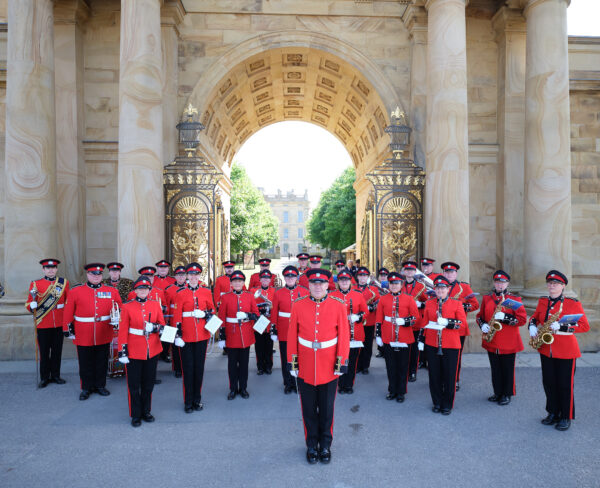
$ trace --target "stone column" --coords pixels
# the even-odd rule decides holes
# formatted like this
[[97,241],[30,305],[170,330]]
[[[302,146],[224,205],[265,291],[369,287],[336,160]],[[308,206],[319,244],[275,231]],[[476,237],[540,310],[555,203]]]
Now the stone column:
[[570,277],[572,268],[570,124],[567,20],[567,7],[570,0],[529,0],[524,12],[527,22],[526,70],[525,159],[525,203],[524,207],[525,239],[525,289],[533,295],[545,292],[545,275],[549,269],[558,269]]
[[426,7],[428,11],[427,81],[427,120],[426,153],[427,165],[425,211],[425,225],[426,255],[439,261],[452,260],[462,265],[460,275],[464,281],[469,279],[469,183],[466,39],[465,0],[427,0]]
[[496,204],[497,266],[507,271],[511,276],[511,288],[522,289],[524,281],[524,226],[523,221],[524,187],[525,119],[525,78],[526,32],[525,20],[519,10],[502,7],[491,20],[496,33],[496,40],[498,44],[498,97],[497,116],[499,145]]
[[141,266],[152,264],[164,254],[164,209],[162,179],[163,137],[162,91],[163,85],[161,37],[160,0],[121,0],[121,11],[119,106],[118,223],[118,258],[132,274]]
[[5,274],[3,282],[8,300],[12,297],[19,302],[19,312],[24,311],[22,304],[25,298],[30,280],[40,276],[39,259],[57,255],[57,241],[56,170],[53,28],[53,2],[49,0],[8,0],[8,22],[9,26],[7,54],[6,133],[5,193],[4,211],[5,215]]

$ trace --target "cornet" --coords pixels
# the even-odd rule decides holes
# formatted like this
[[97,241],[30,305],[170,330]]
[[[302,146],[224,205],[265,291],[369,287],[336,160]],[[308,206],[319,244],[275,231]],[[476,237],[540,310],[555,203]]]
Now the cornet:
[[116,330],[118,328],[120,321],[120,310],[116,302],[112,300],[112,304],[110,314],[110,324],[114,327],[112,328]]
[[371,284],[377,288],[381,295],[385,295],[389,293],[389,289],[384,288],[381,283],[372,276],[369,276],[367,283],[367,284]]

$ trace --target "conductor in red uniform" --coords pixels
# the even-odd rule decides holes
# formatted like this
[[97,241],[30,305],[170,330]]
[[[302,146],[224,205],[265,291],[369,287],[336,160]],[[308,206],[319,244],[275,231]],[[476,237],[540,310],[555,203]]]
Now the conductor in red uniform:
[[81,387],[80,400],[87,400],[92,392],[96,392],[102,396],[107,396],[111,393],[106,389],[106,379],[109,345],[113,337],[113,327],[109,322],[111,318],[111,312],[115,303],[120,309],[122,303],[118,290],[102,283],[102,273],[105,266],[101,263],[91,263],[85,266],[87,273],[87,283],[73,287],[68,295],[63,317],[63,331],[66,338],[73,339],[77,349]]
[[574,334],[588,332],[590,328],[588,320],[581,304],[578,300],[564,296],[564,290],[569,281],[561,271],[551,270],[546,274],[546,279],[549,296],[540,298],[530,321],[529,332],[533,339],[538,335],[538,329],[547,324],[549,325],[552,339],[539,347],[541,363],[543,385],[546,396],[546,410],[548,414],[541,422],[545,425],[554,425],[557,430],[565,431],[571,426],[571,420],[575,418],[574,395],[574,377],[576,365],[576,358],[581,356],[577,340]]
[[158,302],[148,298],[152,285],[147,277],[141,276],[133,285],[136,298],[126,303],[121,310],[121,319],[119,329],[119,360],[126,367],[129,407],[132,427],[139,427],[142,419],[146,422],[154,422],[155,418],[151,413],[151,397],[155,381],[158,356],[162,350],[160,334],[165,322],[161,307]]
[[287,357],[291,374],[297,378],[303,416],[307,449],[306,458],[311,465],[319,460],[324,463],[329,463],[331,459],[331,448],[333,429],[334,406],[338,377],[347,371],[349,351],[349,330],[345,305],[340,299],[326,294],[331,273],[326,270],[312,269],[306,272],[309,282],[310,296],[302,298],[294,303],[288,334],[288,346]]
[[490,363],[492,383],[494,394],[487,399],[491,402],[496,402],[500,405],[508,405],[516,393],[515,382],[515,365],[516,353],[523,350],[523,343],[518,329],[528,321],[525,308],[522,304],[516,310],[500,306],[507,299],[521,303],[521,297],[509,292],[510,275],[502,270],[497,270],[493,275],[494,292],[484,296],[476,320],[482,331],[482,347],[487,351]]

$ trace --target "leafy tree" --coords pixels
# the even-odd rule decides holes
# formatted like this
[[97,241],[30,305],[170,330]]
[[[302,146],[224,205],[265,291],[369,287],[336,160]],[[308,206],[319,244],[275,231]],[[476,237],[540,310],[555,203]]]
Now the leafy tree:
[[278,221],[262,194],[253,184],[243,167],[235,162],[232,167],[231,178],[233,185],[231,195],[231,236],[230,245],[232,253],[239,253],[260,248],[267,248],[276,244],[278,240]]
[[356,177],[354,168],[349,167],[334,181],[330,188],[323,192],[317,206],[313,212],[308,223],[308,236],[310,241],[329,249],[341,250],[355,242],[356,236],[356,195],[353,187]]

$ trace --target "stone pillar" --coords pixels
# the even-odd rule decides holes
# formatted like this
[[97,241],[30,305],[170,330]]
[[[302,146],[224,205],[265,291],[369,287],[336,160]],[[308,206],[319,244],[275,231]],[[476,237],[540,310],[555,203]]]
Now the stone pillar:
[[162,95],[163,85],[161,37],[160,0],[121,0],[121,11],[119,106],[118,215],[118,259],[125,264],[130,276],[141,266],[151,264],[163,256],[164,250],[164,209],[162,179],[163,159],[163,128]]
[[54,78],[53,5],[52,0],[8,0],[8,22],[9,26],[7,58],[5,196],[4,208],[5,216],[4,240],[5,274],[3,282],[7,296],[4,300],[12,298],[19,303],[18,313],[24,312],[23,304],[30,280],[39,277],[41,271],[38,262],[41,258],[57,256],[56,162]]
[[545,292],[545,275],[549,269],[558,269],[570,277],[572,268],[570,124],[567,20],[567,7],[570,0],[529,0],[524,12],[527,22],[526,68],[525,161],[525,203],[524,207],[525,241],[525,289],[533,295]]
[[439,261],[452,260],[462,265],[460,275],[463,280],[469,280],[469,180],[466,39],[465,0],[428,0],[425,5],[428,11],[427,80],[427,119],[426,152],[427,165],[425,211],[425,227],[426,255]]
[[496,33],[496,40],[498,44],[498,104],[497,108],[498,140],[499,145],[496,204],[497,266],[507,271],[511,276],[511,288],[522,289],[524,282],[524,227],[523,220],[524,186],[525,120],[525,78],[526,32],[525,20],[519,10],[502,7],[491,20]]

